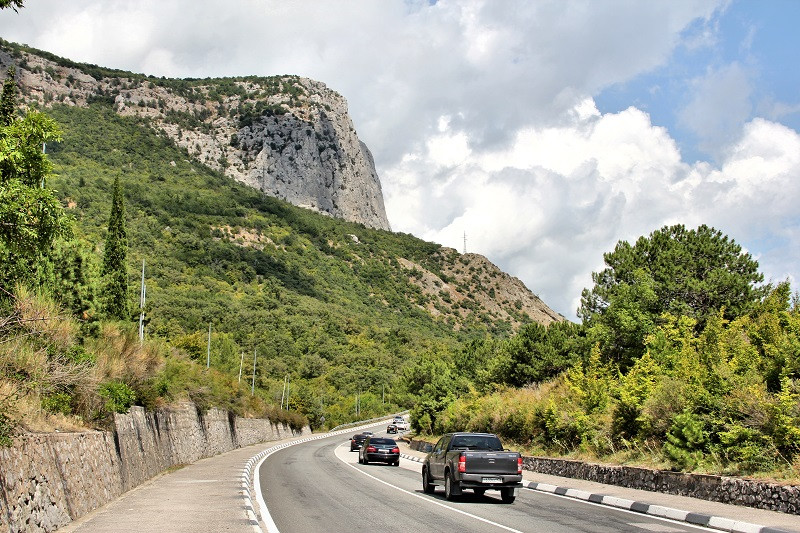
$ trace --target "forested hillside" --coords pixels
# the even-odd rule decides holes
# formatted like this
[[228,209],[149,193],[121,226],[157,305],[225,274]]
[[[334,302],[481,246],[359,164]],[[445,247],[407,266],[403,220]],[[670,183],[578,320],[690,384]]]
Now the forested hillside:
[[[70,231],[55,242],[49,256],[54,299],[79,320],[73,341],[48,350],[88,353],[95,362],[101,339],[133,337],[138,317],[139,278],[144,260],[146,285],[145,338],[159,355],[134,355],[151,361],[141,373],[98,382],[97,388],[112,383],[120,404],[106,407],[97,399],[94,414],[81,412],[87,391],[77,394],[74,383],[48,385],[38,394],[59,413],[102,417],[104,412],[135,403],[151,407],[187,396],[202,406],[219,405],[258,416],[264,411],[249,405],[246,397],[253,387],[255,397],[268,405],[279,406],[288,380],[288,410],[305,416],[314,427],[330,426],[408,406],[417,392],[405,386],[401,369],[432,352],[449,349],[462,340],[493,334],[505,336],[520,324],[533,321],[526,312],[545,307],[531,292],[478,256],[461,257],[458,253],[407,235],[375,230],[298,208],[240,184],[203,165],[148,126],[147,120],[118,116],[105,101],[83,107],[52,105],[46,112],[64,132],[60,140],[45,146],[54,171],[45,180],[64,208]],[[100,262],[106,249],[113,183],[118,179],[124,201],[127,240],[127,313],[110,334]],[[202,378],[211,327],[210,374]],[[489,292],[505,295],[504,300],[485,307]],[[423,276],[431,286],[419,284]]]

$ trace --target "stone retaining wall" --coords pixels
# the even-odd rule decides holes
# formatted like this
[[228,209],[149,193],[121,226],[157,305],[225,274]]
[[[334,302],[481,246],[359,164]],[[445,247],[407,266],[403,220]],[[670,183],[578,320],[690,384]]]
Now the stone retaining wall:
[[[792,486],[745,479],[720,476],[683,473],[635,467],[602,465],[571,460],[523,456],[523,466],[525,470],[563,477],[580,479],[631,488],[686,496],[730,504],[741,505],[793,514],[800,514],[800,486]],[[412,440],[410,444],[411,448],[420,451],[426,451],[426,447],[430,447],[431,443],[420,440]]]
[[127,414],[115,416],[114,432],[93,431],[77,433],[30,434],[15,438],[13,447],[0,449],[0,531],[25,532],[53,531],[97,508],[169,468],[249,445],[310,433],[309,427],[296,434],[286,426],[272,424],[269,420],[238,418],[225,411],[215,409],[202,413],[191,403],[150,413],[136,406]]

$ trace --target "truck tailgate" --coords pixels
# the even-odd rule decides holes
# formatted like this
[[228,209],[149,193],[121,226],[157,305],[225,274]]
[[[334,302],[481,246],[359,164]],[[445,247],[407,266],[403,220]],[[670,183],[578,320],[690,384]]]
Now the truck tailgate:
[[464,454],[466,458],[466,472],[472,474],[515,475],[518,473],[518,460],[519,455],[515,452],[472,452],[466,451]]

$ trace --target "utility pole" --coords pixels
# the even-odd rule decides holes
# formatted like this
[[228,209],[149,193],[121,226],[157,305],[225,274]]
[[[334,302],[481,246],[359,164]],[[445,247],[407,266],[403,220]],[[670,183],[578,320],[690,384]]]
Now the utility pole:
[[254,393],[254,387],[255,379],[256,367],[257,349],[254,349],[253,371],[252,375],[251,394],[252,396]]
[[467,252],[467,244],[466,232],[464,232],[463,237],[463,254],[466,254]]
[[210,356],[211,336],[211,324],[209,324],[208,340],[207,347],[207,369],[210,368]]
[[141,283],[140,296],[140,308],[139,327],[139,331],[140,347],[143,343],[144,333],[144,311],[146,300],[145,270],[145,261],[143,258],[142,267]]
[[288,378],[288,374],[287,374],[284,379],[282,390],[282,393],[280,407],[282,410],[284,407],[284,401],[286,394]]
[[243,364],[244,353],[242,349],[241,354],[240,367],[238,379],[238,382],[241,383],[242,372]]

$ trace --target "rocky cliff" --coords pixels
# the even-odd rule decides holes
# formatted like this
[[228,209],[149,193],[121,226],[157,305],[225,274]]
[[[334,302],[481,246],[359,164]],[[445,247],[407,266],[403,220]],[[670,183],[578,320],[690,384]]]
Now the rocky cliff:
[[253,77],[214,79],[165,79],[81,64],[11,43],[0,41],[0,77],[4,78],[9,65],[16,65],[18,82],[26,99],[46,106],[58,102],[68,105],[85,106],[95,102],[110,104],[119,115],[140,117],[186,150],[189,155],[239,181],[296,205],[379,229],[390,229],[384,206],[380,182],[369,150],[358,138],[343,97],[319,82],[295,76]]

